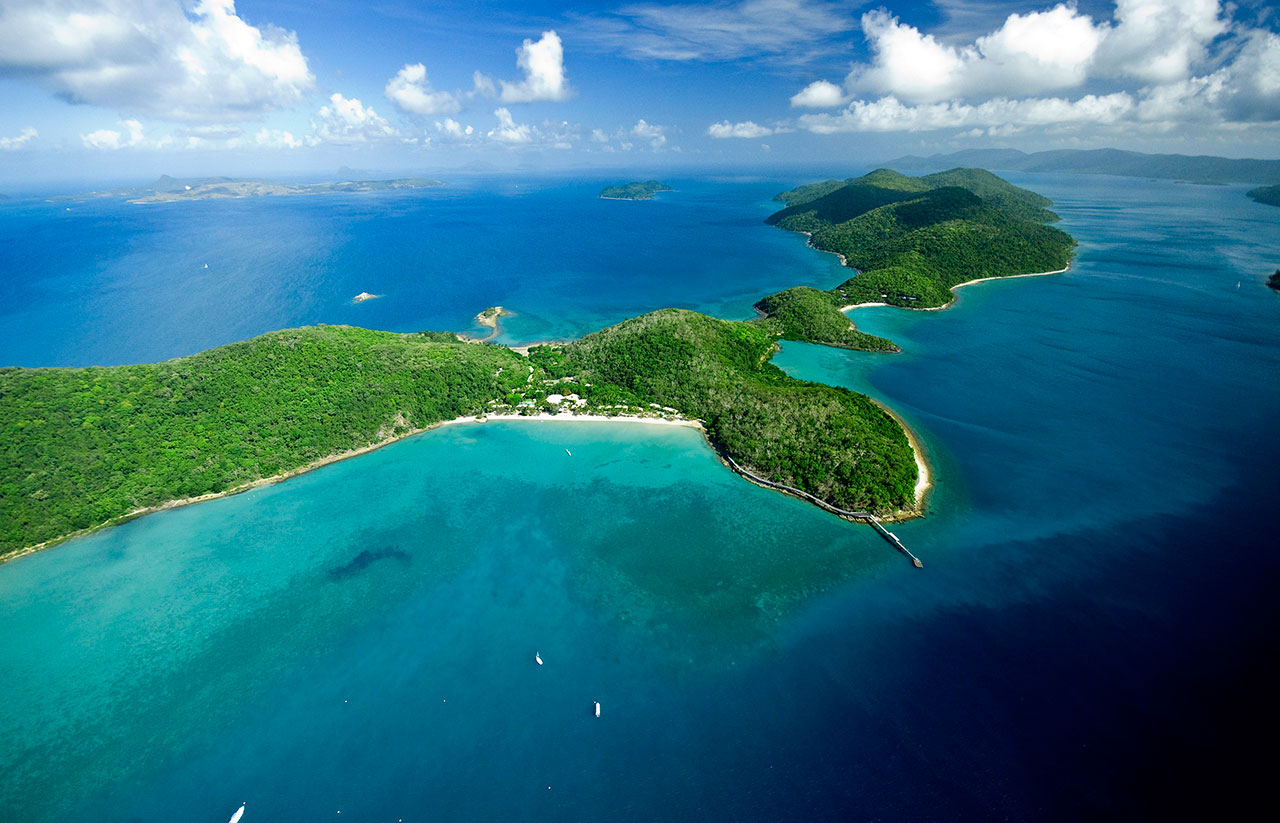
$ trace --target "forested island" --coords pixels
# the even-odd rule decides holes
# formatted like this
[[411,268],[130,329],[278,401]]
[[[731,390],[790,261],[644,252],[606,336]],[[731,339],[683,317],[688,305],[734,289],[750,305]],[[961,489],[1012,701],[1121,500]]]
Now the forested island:
[[[749,475],[793,488],[839,509],[896,518],[918,514],[916,453],[903,425],[868,397],[849,390],[792,379],[769,362],[781,338],[876,351],[897,351],[893,342],[856,331],[839,307],[872,289],[877,298],[907,306],[944,301],[952,281],[1027,272],[1067,262],[1073,244],[1069,236],[1045,226],[1047,201],[984,172],[963,169],[917,179],[882,170],[858,179],[803,186],[778,196],[788,206],[769,219],[777,226],[813,232],[814,240],[868,267],[830,292],[799,286],[761,299],[757,319],[730,322],[687,310],[664,309],[622,322],[574,342],[529,347],[526,353],[446,332],[390,333],[343,326],[318,326],[280,331],[163,363],[93,368],[0,368],[0,561],[177,502],[220,495],[304,471],[452,419],[557,412],[629,417],[662,416],[698,420],[715,451]],[[492,306],[476,319],[496,323],[505,310]]]
[[1247,192],[1247,196],[1260,203],[1275,206],[1280,206],[1280,185],[1273,185],[1253,189]]
[[605,187],[601,192],[598,198],[605,199],[646,200],[651,199],[655,193],[673,190],[670,186],[655,180],[640,182],[630,182],[625,184]]
[[805,185],[776,196],[786,206],[765,221],[780,228],[809,234],[813,247],[838,254],[845,264],[859,273],[828,292],[796,287],[760,300],[756,309],[778,324],[781,337],[873,351],[895,350],[891,342],[855,331],[839,310],[857,304],[885,304],[907,308],[936,308],[952,301],[951,288],[974,280],[1032,273],[1061,271],[1069,265],[1075,241],[1066,233],[1044,224],[1058,219],[1046,198],[1015,186],[984,170],[957,169],[915,178],[882,168],[860,178]]
[[1268,287],[1280,293],[1280,269],[1278,269],[1268,278],[1267,283]]

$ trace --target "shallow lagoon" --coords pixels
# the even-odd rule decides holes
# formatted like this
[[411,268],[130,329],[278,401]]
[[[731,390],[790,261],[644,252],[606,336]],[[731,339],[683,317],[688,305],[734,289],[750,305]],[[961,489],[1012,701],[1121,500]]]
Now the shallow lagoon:
[[[694,430],[658,426],[504,423],[451,427],[246,495],[148,517],[0,568],[0,680],[9,686],[0,714],[0,805],[23,819],[217,820],[248,800],[246,820],[487,818],[644,820],[701,816],[742,820],[1070,818],[1145,813],[1245,797],[1258,767],[1231,757],[1231,744],[1275,727],[1264,676],[1278,617],[1269,597],[1278,577],[1268,516],[1280,446],[1266,433],[1280,406],[1279,298],[1261,285],[1280,246],[1280,220],[1235,187],[1196,187],[1122,179],[1031,175],[1014,179],[1050,196],[1082,250],[1071,274],[969,286],[948,312],[854,311],[861,327],[903,343],[905,354],[879,357],[787,343],[775,362],[797,375],[866,390],[894,406],[923,433],[940,480],[928,518],[895,528],[927,565],[918,572],[869,531],[745,483],[721,467]],[[729,235],[764,237],[811,282],[825,286],[841,278],[833,259],[755,222],[780,184],[701,183],[745,218]],[[588,329],[612,312],[609,284],[569,300],[564,329]],[[223,334],[227,319],[214,312],[200,335]],[[38,345],[6,331],[5,352]]]

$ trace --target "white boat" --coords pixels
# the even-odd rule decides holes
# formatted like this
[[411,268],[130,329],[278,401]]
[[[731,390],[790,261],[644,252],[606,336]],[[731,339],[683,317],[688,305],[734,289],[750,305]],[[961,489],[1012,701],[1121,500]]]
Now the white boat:
[[535,652],[535,660],[538,665],[543,665],[543,661],[540,656],[540,652]]
[[245,805],[247,804],[242,804],[236,812],[232,816],[229,821],[229,823],[238,823],[242,817],[245,811]]
[[599,702],[595,700],[594,705],[594,713],[596,718],[600,717],[601,713],[601,707]]
[[572,456],[572,454],[570,450],[566,448],[565,450],[567,455],[570,456]]

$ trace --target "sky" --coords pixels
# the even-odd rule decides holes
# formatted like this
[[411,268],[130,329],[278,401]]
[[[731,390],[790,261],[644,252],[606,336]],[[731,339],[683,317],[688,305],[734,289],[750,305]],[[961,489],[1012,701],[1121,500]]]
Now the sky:
[[345,168],[371,171],[740,168],[832,161],[863,165],[898,156],[992,147],[1027,150],[1112,147],[1146,151],[1280,157],[1280,9],[1270,0],[1080,0],[1064,3],[963,0],[856,2],[845,0],[725,0],[721,2],[509,3],[493,0],[0,0],[0,183],[43,178],[221,174],[324,175]]

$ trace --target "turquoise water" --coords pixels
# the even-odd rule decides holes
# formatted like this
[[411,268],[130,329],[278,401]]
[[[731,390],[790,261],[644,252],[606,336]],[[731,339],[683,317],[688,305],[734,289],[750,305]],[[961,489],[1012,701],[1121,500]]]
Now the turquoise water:
[[[861,328],[900,341],[903,355],[878,356],[786,343],[774,362],[799,376],[869,391],[901,412],[923,435],[938,481],[927,518],[894,527],[927,566],[918,572],[870,532],[736,479],[691,429],[630,424],[493,423],[444,428],[268,488],[139,520],[0,567],[0,741],[0,809],[21,820],[221,820],[247,800],[246,820],[609,819],[1081,819],[1233,811],[1266,785],[1267,759],[1242,756],[1277,731],[1269,668],[1277,625],[1273,508],[1280,445],[1267,432],[1280,406],[1280,299],[1262,285],[1280,247],[1280,211],[1249,202],[1240,187],[1196,187],[1122,179],[1028,175],[1014,180],[1049,195],[1082,248],[1070,274],[972,285],[947,312],[854,311]],[[841,277],[826,256],[756,222],[776,184],[702,181],[705,201],[725,203],[721,230],[778,268],[763,276],[828,285]],[[607,318],[620,285],[569,281],[567,332]],[[725,273],[707,260],[695,274],[666,273],[664,288],[711,295]],[[123,362],[172,342],[140,332],[100,356]],[[51,335],[29,341],[6,329],[5,352],[59,350]],[[233,328],[216,313],[186,341]],[[72,329],[90,350],[99,333],[84,315]],[[574,232],[603,236],[607,221],[575,225]],[[122,230],[142,258],[151,242]],[[533,317],[505,293],[493,300]],[[722,310],[742,317],[749,296]],[[566,195],[549,186],[548,212]]]

